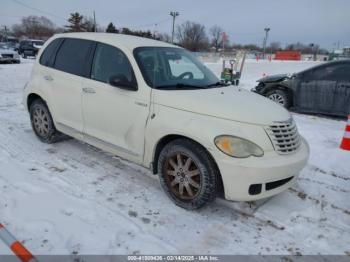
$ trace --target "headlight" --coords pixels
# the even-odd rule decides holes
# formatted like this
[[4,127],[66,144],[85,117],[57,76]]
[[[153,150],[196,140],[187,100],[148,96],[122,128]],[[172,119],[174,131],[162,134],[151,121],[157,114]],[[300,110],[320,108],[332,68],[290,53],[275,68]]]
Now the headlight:
[[215,138],[214,142],[218,149],[224,153],[230,156],[240,158],[246,158],[250,156],[254,156],[259,157],[263,156],[264,153],[262,149],[257,145],[245,139],[233,136],[226,135],[222,135]]

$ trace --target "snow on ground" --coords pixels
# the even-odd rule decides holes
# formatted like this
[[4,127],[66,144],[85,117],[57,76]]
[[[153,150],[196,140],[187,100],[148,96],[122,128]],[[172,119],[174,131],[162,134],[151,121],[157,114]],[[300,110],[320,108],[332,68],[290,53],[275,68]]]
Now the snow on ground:
[[[311,145],[311,157],[307,167],[303,170],[296,186],[266,201],[251,204],[230,202],[219,200],[198,211],[187,211],[175,206],[163,193],[156,177],[143,168],[73,139],[52,145],[42,144],[34,135],[31,129],[28,114],[21,104],[22,87],[29,78],[33,60],[25,60],[19,65],[0,65],[0,221],[35,254],[167,254],[340,254],[349,253],[350,225],[350,153],[338,149],[344,131],[345,121],[300,114],[293,114],[301,133]],[[298,71],[313,65],[313,62],[263,62],[247,61],[241,85],[249,90],[263,73],[268,74]],[[221,63],[207,65],[218,74],[221,69]],[[11,254],[1,242],[0,254]]]

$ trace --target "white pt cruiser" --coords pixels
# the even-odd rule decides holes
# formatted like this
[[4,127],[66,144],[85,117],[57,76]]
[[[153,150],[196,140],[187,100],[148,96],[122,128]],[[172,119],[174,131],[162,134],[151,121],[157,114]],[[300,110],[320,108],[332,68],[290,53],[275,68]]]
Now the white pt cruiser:
[[296,179],[300,170],[305,166],[309,155],[308,143],[298,134],[297,128],[289,112],[279,105],[259,95],[221,83],[215,75],[189,52],[176,46],[153,40],[117,34],[91,33],[55,34],[45,45],[40,52],[29,82],[24,88],[24,103],[29,111],[33,130],[41,141],[51,143],[59,141],[64,134],[75,138],[151,169],[154,174],[158,174],[164,191],[177,205],[187,209],[199,208],[221,194],[228,200],[250,201],[272,196],[290,187]]

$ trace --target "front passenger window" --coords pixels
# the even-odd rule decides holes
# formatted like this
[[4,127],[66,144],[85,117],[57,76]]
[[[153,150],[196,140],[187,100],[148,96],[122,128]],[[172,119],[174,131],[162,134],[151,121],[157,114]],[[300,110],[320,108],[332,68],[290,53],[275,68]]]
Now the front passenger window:
[[128,59],[124,53],[118,49],[112,46],[104,44],[99,43],[96,48],[92,69],[91,76],[92,79],[107,83],[112,76],[123,75],[131,82],[135,82],[133,71],[130,63]]

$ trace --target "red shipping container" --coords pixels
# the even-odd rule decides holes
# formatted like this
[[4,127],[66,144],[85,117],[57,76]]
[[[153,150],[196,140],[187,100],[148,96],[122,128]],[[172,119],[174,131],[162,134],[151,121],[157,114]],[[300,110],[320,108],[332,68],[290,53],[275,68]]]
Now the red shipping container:
[[301,60],[301,52],[299,51],[277,51],[275,54],[275,60]]

